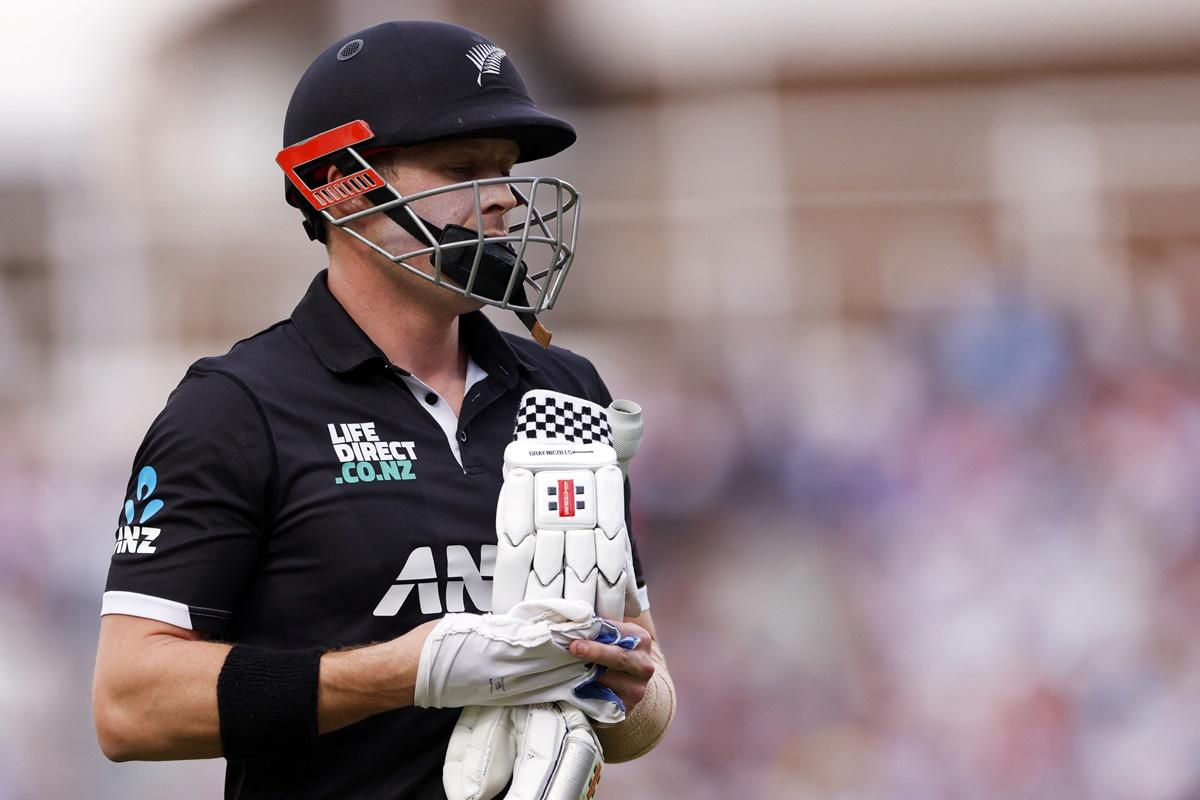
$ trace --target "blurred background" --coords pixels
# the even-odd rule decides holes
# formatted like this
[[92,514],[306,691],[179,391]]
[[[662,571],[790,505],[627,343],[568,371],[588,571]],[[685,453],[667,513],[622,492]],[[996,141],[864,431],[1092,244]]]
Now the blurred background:
[[436,18],[475,27],[510,52],[542,105],[576,124],[581,141],[565,154],[525,170],[570,179],[585,195],[579,258],[550,323],[560,344],[591,356],[616,394],[644,404],[649,434],[634,468],[636,532],[681,705],[668,739],[646,760],[608,768],[600,798],[1025,799],[1195,800],[1200,797],[1200,177],[1200,5],[1193,0],[910,0],[508,2],[336,0],[71,0],[9,4],[0,38],[0,781],[0,798],[220,797],[224,762],[110,765],[94,743],[89,686],[112,533],[138,441],[189,363],[287,316],[324,260],[282,198],[282,176],[273,161],[291,88],[311,59],[333,39],[388,18]]

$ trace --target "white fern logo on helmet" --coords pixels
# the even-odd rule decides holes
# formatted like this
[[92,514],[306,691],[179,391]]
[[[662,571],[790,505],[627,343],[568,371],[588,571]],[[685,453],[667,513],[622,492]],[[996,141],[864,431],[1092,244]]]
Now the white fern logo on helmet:
[[483,74],[499,75],[501,62],[507,54],[503,49],[490,44],[479,44],[469,49],[465,56],[477,69],[479,73],[477,80],[477,85],[481,86]]

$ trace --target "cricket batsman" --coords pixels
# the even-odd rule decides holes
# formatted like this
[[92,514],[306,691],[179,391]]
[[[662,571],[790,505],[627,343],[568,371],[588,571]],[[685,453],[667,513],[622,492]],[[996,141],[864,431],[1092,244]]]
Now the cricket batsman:
[[[292,93],[277,161],[284,174],[287,201],[301,211],[307,236],[325,246],[327,261],[290,317],[189,368],[139,446],[117,521],[94,675],[93,712],[100,748],[112,761],[226,758],[225,798],[337,798],[571,800],[595,796],[603,763],[637,759],[659,742],[675,712],[675,694],[656,635],[637,549],[629,530],[626,467],[639,435],[636,405],[614,400],[590,361],[555,345],[539,316],[554,305],[574,260],[580,201],[576,188],[556,177],[512,177],[513,165],[552,156],[576,141],[572,126],[537,109],[507,51],[475,32],[442,22],[383,23],[334,42],[314,60]],[[501,333],[481,312],[485,304],[514,312],[529,336]]]

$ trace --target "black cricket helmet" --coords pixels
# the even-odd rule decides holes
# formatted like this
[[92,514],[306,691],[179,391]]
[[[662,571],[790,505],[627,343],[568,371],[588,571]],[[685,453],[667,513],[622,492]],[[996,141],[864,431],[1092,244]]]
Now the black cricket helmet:
[[[363,153],[456,138],[504,138],[517,143],[520,163],[557,154],[576,140],[572,126],[537,109],[508,53],[479,34],[454,24],[423,21],[393,21],[377,25],[336,41],[315,59],[295,87],[285,118],[283,148],[275,159],[287,176],[286,201],[302,210],[309,238],[325,242],[329,225],[338,227],[399,266],[471,299],[515,311],[537,340],[547,346],[550,336],[535,316],[553,306],[573,259],[578,225],[579,194],[569,183],[553,177],[500,177],[454,183],[403,196],[373,168]],[[420,217],[409,203],[435,194],[471,190],[475,203],[475,229],[451,224],[442,228]],[[384,213],[413,237],[421,247],[395,254],[347,226],[350,222],[373,213]],[[484,235],[480,186],[505,183],[518,200],[505,235]],[[361,196],[372,206],[336,219],[328,209]],[[330,165],[337,167],[342,177],[327,181]]]

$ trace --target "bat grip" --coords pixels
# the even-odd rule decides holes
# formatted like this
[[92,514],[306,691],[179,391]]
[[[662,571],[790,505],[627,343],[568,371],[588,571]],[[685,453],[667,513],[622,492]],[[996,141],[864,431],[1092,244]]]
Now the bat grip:
[[607,410],[613,437],[614,448],[617,454],[618,463],[624,475],[627,471],[628,464],[637,453],[644,431],[643,415],[641,406],[631,400],[615,400],[609,406]]

